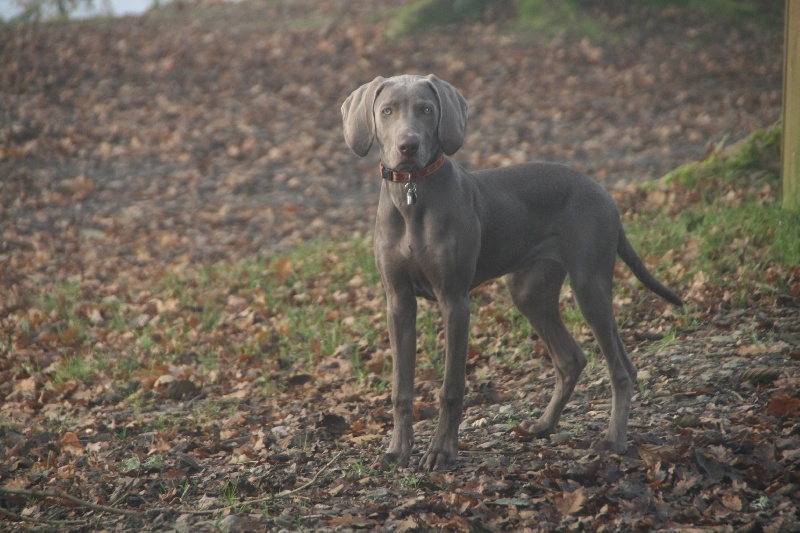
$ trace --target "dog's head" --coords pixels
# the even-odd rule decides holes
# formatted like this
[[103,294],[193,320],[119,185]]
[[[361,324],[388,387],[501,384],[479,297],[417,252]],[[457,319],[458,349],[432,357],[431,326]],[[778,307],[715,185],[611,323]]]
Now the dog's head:
[[425,76],[400,76],[387,79],[379,77],[355,90],[345,101],[342,107],[345,140],[353,152],[362,157],[366,156],[376,138],[381,151],[381,157],[385,165],[398,171],[413,171],[422,168],[442,151],[448,155],[455,153],[463,143],[466,127],[468,104],[462,95],[450,84],[432,75]]

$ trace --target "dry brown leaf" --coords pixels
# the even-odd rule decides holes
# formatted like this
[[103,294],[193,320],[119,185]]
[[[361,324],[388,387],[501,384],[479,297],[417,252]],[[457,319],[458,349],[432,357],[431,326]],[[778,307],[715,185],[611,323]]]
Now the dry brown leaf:
[[580,487],[572,492],[563,492],[554,498],[556,507],[562,516],[568,516],[577,513],[581,511],[586,500],[583,487]]
[[735,494],[726,494],[722,496],[722,502],[725,507],[733,511],[742,511],[743,507],[743,502],[739,495]]
[[277,281],[281,283],[286,281],[292,276],[294,272],[293,265],[291,260],[285,257],[283,257],[276,261],[273,267],[273,272],[275,276]]
[[66,432],[62,437],[59,442],[60,446],[62,450],[70,453],[76,455],[83,455],[84,451],[84,446],[80,441],[77,434],[74,432]]
[[353,515],[345,511],[341,516],[332,518],[328,524],[347,527],[363,528],[373,526],[378,523],[374,520],[366,518],[361,516]]
[[783,393],[781,396],[773,398],[766,409],[769,414],[780,416],[795,417],[800,413],[800,399],[788,395],[787,393]]

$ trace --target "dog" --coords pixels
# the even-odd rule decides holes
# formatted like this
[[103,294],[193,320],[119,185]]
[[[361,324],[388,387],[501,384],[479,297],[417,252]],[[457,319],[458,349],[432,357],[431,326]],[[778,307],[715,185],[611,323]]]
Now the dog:
[[469,291],[487,280],[505,276],[514,303],[546,344],[557,373],[553,396],[540,419],[523,423],[522,428],[541,438],[552,433],[587,361],[583,352],[561,319],[559,307],[560,290],[567,275],[582,313],[593,332],[608,365],[612,386],[612,403],[609,428],[594,448],[620,454],[627,448],[627,426],[637,371],[627,354],[618,331],[612,305],[613,273],[617,254],[647,288],[673,304],[682,306],[681,298],[653,277],[626,237],[614,200],[597,182],[561,164],[535,162],[470,173],[449,159],[464,142],[469,104],[454,86],[434,76],[403,75],[386,79],[380,76],[353,91],[342,105],[344,136],[348,147],[360,157],[366,156],[375,142],[380,150],[382,182],[374,236],[374,254],[386,294],[388,327],[393,356],[391,400],[394,426],[388,449],[375,462],[376,469],[409,465],[414,439],[412,423],[416,353],[417,296],[437,301],[444,320],[446,351],[444,378],[439,394],[440,407],[438,425],[419,466],[426,470],[452,469],[457,456],[458,429],[462,416],[470,314]]

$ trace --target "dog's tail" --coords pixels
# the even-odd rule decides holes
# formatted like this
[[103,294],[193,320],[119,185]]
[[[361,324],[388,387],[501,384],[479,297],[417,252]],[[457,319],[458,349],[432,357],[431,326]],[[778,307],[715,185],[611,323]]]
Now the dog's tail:
[[677,306],[683,306],[682,300],[672,291],[655,278],[650,272],[627,238],[623,229],[620,227],[619,234],[617,253],[628,266],[637,278],[648,288],[656,294],[673,304]]

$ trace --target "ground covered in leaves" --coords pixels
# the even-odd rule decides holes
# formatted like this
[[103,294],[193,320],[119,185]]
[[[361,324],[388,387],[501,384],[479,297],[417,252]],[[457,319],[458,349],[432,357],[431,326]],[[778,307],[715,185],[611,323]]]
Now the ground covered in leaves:
[[[726,164],[726,146],[780,118],[781,17],[746,23],[675,8],[594,8],[597,20],[622,36],[607,43],[563,35],[545,39],[509,32],[501,16],[388,41],[384,31],[396,12],[381,2],[301,1],[200,6],[111,21],[0,28],[0,529],[244,531],[259,530],[643,530],[795,531],[800,481],[800,275],[796,234],[800,219],[777,210],[776,147],[768,138],[752,144],[762,156]],[[465,414],[458,468],[452,472],[374,471],[369,466],[386,443],[391,420],[387,375],[391,363],[380,284],[370,256],[370,233],[379,184],[374,156],[360,161],[342,143],[339,106],[351,91],[375,75],[434,72],[457,86],[471,103],[468,139],[454,160],[471,169],[541,158],[568,163],[612,186],[633,239],[651,266],[689,303],[685,311],[672,309],[639,287],[623,267],[619,269],[617,307],[624,340],[640,372],[626,455],[597,456],[589,446],[606,426],[611,397],[603,361],[565,290],[564,314],[591,361],[556,435],[533,441],[517,423],[542,411],[555,378],[545,349],[510,305],[499,281],[475,292]],[[441,367],[441,326],[434,306],[421,305],[416,425],[418,458],[432,432]],[[707,161],[655,186],[637,186],[696,158]]]

